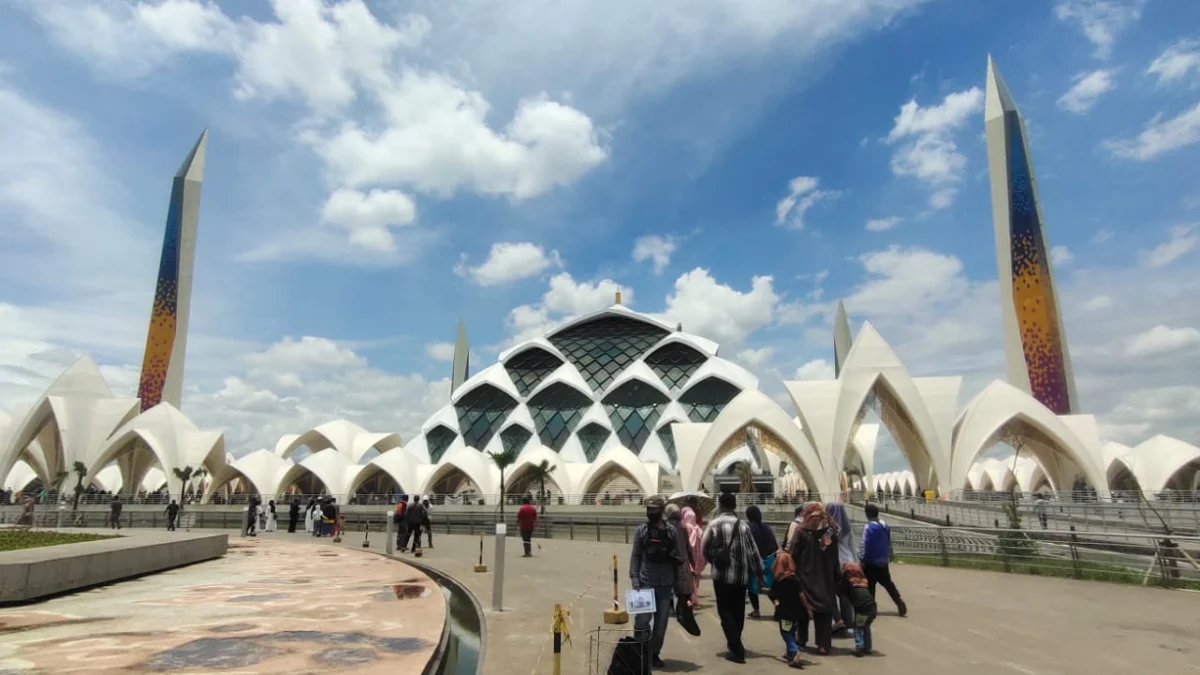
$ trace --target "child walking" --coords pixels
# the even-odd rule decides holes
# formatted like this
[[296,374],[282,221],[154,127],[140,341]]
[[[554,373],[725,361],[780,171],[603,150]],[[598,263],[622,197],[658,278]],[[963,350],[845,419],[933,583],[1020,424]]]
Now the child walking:
[[781,550],[777,553],[772,570],[774,582],[768,591],[768,596],[774,604],[774,619],[778,622],[780,633],[786,648],[784,658],[792,668],[804,668],[799,654],[807,641],[807,625],[809,618],[802,597],[803,588],[795,573],[794,561],[789,553]]
[[871,626],[877,614],[877,605],[868,588],[868,582],[862,568],[858,563],[848,562],[843,565],[842,572],[842,592],[848,596],[855,613],[854,627],[855,649],[855,656],[861,657],[872,652],[872,641]]

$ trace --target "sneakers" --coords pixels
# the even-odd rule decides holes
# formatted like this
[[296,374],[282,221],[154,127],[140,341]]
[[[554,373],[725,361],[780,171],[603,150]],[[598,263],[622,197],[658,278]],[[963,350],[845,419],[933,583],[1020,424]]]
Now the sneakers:
[[745,657],[741,655],[736,654],[727,651],[724,655],[725,660],[729,661],[733,663],[741,664],[745,664]]
[[902,600],[897,602],[898,613],[901,618],[907,616],[908,610],[906,603]]
[[665,664],[663,660],[658,656],[654,656],[652,659],[652,668],[658,669],[665,668]]

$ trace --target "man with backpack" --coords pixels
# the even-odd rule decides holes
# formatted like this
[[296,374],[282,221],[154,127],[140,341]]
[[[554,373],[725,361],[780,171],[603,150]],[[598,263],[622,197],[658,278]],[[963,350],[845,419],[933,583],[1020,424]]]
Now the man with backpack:
[[629,569],[632,587],[636,590],[648,589],[653,591],[655,600],[655,613],[637,614],[635,620],[635,632],[644,639],[653,626],[650,638],[650,650],[653,668],[663,668],[664,664],[660,656],[671,613],[671,601],[683,570],[683,561],[679,555],[678,540],[681,535],[675,529],[664,517],[665,501],[662,496],[650,496],[645,501],[648,522],[639,525],[633,539]]
[[891,552],[890,531],[886,523],[880,519],[878,506],[874,503],[866,503],[865,511],[868,521],[863,529],[861,558],[863,571],[868,582],[870,596],[874,597],[877,583],[883,586],[897,607],[900,617],[907,616],[907,607],[893,581],[890,574],[890,562]]
[[752,580],[761,578],[764,572],[762,560],[750,529],[736,514],[736,495],[730,492],[721,492],[718,502],[720,513],[708,526],[703,536],[702,545],[704,556],[713,566],[712,576],[716,603],[721,625],[727,641],[726,660],[736,663],[745,663],[745,650],[742,639],[745,617],[745,599]]

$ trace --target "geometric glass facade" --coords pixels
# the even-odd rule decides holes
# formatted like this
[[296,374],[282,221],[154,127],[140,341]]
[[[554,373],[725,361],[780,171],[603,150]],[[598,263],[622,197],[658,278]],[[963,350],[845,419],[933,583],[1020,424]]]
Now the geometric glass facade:
[[738,388],[722,379],[713,377],[708,377],[694,385],[679,397],[679,402],[687,413],[690,420],[695,423],[712,422],[720,413],[727,404],[741,392]]
[[555,382],[541,391],[530,400],[527,405],[542,444],[557,452],[562,450],[563,446],[592,402],[591,397],[562,382]]
[[655,387],[637,380],[629,380],[607,395],[603,400],[603,404],[618,438],[623,445],[636,454],[640,452],[651,433],[669,399]]
[[674,437],[671,431],[671,424],[667,424],[662,427],[656,432],[664,449],[668,455],[672,468],[677,464],[677,455],[674,442]]
[[427,448],[432,462],[437,463],[442,457],[451,444],[457,436],[455,432],[443,425],[437,425],[426,434],[426,438]]
[[645,357],[645,362],[671,391],[679,390],[707,359],[703,353],[685,344],[677,342],[672,342],[657,349]]
[[656,343],[669,334],[667,330],[643,321],[617,316],[605,316],[596,320],[577,325],[550,336],[549,341],[573,363],[593,390],[599,392],[623,370],[643,355]]
[[544,349],[533,347],[518,354],[507,361],[505,367],[520,394],[526,396],[539,385],[545,377],[562,365],[562,360]]
[[519,451],[527,442],[532,437],[532,433],[527,429],[520,425],[514,424],[503,430],[500,435],[501,439],[502,449],[504,452]]
[[466,445],[482,451],[495,433],[499,431],[508,415],[517,406],[517,401],[509,395],[491,384],[484,384],[470,391],[459,399],[455,406],[459,424]]
[[586,425],[578,431],[577,436],[580,442],[585,456],[589,463],[595,460],[608,438],[611,434],[610,430],[593,422]]

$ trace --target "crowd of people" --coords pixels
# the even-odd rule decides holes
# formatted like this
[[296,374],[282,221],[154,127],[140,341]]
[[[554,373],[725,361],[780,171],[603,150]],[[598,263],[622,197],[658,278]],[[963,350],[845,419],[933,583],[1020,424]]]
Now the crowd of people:
[[858,548],[845,507],[840,503],[810,502],[797,507],[782,547],[756,505],[746,507],[744,519],[737,514],[737,495],[724,491],[718,498],[718,514],[707,524],[697,498],[683,505],[669,504],[660,496],[645,499],[647,521],[639,525],[632,542],[629,569],[632,588],[653,592],[656,611],[635,616],[635,634],[648,642],[653,668],[664,667],[661,654],[672,613],[689,632],[698,632],[693,614],[700,606],[698,593],[702,575],[709,566],[715,605],[727,647],[725,658],[734,663],[745,663],[746,651],[741,639],[749,601],[751,618],[765,618],[759,597],[765,592],[773,607],[772,618],[777,624],[785,649],[783,658],[791,667],[804,668],[811,634],[813,654],[831,655],[835,638],[853,637],[856,657],[872,653],[872,626],[877,613],[874,590],[881,584],[896,604],[899,616],[907,615],[907,608],[890,576],[890,532],[873,503],[866,506],[867,522]]

